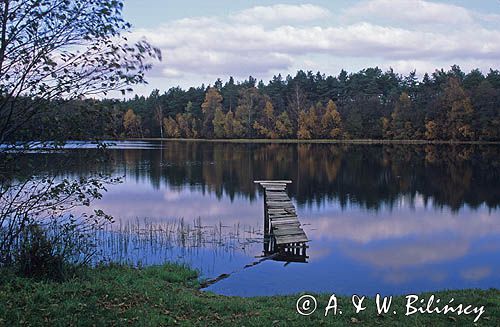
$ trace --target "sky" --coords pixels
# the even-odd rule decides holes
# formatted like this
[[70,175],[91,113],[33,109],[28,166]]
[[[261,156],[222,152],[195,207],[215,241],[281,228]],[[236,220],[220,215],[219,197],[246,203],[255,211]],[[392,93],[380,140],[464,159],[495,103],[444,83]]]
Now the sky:
[[163,60],[155,65],[147,75],[148,85],[137,87],[134,92],[147,95],[156,88],[163,92],[174,86],[187,87],[212,84],[218,77],[225,81],[232,75],[237,81],[247,79],[250,75],[267,83],[277,73],[294,75],[299,69],[337,76],[342,68],[352,73],[368,67],[377,66],[384,70],[391,68],[404,75],[415,69],[418,75],[457,64],[465,71],[478,68],[485,72],[500,68],[500,0],[455,1],[415,0],[266,1],[248,0],[180,1],[158,0],[124,0],[124,16],[133,26],[129,40],[145,39],[162,50]]

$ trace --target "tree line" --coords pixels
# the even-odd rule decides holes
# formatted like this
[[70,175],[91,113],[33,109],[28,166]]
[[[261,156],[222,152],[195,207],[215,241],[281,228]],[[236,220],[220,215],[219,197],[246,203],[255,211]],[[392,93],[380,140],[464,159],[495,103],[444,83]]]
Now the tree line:
[[143,137],[224,139],[231,138],[302,139],[363,139],[489,141],[500,141],[500,71],[491,69],[486,75],[477,69],[465,73],[455,64],[449,71],[437,70],[418,79],[415,70],[406,76],[395,73],[392,69],[384,72],[377,67],[364,69],[351,75],[343,69],[338,76],[329,76],[319,73],[298,71],[294,77],[276,75],[267,84],[252,77],[238,83],[231,77],[224,84],[219,78],[213,85],[194,87],[185,90],[179,87],[174,87],[163,93],[156,89],[148,96],[137,96],[127,100],[94,100],[50,101],[37,120],[16,135],[16,139],[30,139],[42,134],[44,138],[86,139],[108,137],[139,138]]

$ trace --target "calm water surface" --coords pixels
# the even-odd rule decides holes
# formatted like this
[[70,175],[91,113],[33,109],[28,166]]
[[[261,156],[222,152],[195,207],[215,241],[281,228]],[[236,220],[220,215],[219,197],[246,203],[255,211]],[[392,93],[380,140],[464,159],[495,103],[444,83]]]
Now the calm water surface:
[[[90,172],[104,172],[124,177],[124,183],[111,186],[102,199],[92,205],[114,216],[117,222],[111,229],[126,231],[127,238],[109,231],[113,236],[101,244],[105,255],[111,259],[145,265],[173,261],[186,263],[200,271],[202,277],[212,278],[224,273],[232,273],[230,277],[207,288],[221,294],[246,296],[295,293],[303,291],[326,292],[349,295],[354,293],[372,295],[376,293],[396,294],[447,289],[500,287],[500,146],[456,145],[403,145],[249,144],[191,142],[118,142],[109,150],[110,162],[96,163],[88,159],[94,152],[89,144],[76,144],[65,152],[53,154],[32,154],[34,160],[39,167],[66,176],[84,175]],[[263,201],[261,192],[252,181],[259,179],[291,179],[288,192],[298,210],[299,217],[309,238],[308,263],[286,263],[269,260],[248,268],[243,268],[262,254]]]

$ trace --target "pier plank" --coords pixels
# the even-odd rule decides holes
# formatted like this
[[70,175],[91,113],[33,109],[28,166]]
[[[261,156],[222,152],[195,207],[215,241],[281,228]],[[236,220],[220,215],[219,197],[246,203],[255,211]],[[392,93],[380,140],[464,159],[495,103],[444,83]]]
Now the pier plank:
[[259,184],[264,188],[265,200],[265,219],[268,219],[270,226],[270,230],[275,240],[277,245],[294,245],[299,248],[305,246],[305,242],[309,241],[306,234],[302,228],[294,205],[286,192],[286,186],[293,181],[285,180],[257,180],[253,182]]

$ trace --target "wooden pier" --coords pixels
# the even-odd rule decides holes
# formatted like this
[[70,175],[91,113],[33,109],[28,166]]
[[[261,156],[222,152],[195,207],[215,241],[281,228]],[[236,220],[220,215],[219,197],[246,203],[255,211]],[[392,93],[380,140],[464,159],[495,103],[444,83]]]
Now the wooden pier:
[[264,190],[264,233],[265,237],[264,246],[264,253],[271,254],[279,253],[278,260],[281,256],[283,261],[306,262],[307,257],[306,252],[308,239],[298,219],[296,210],[286,191],[287,184],[291,184],[291,181],[285,180],[259,180],[253,182],[260,184]]

